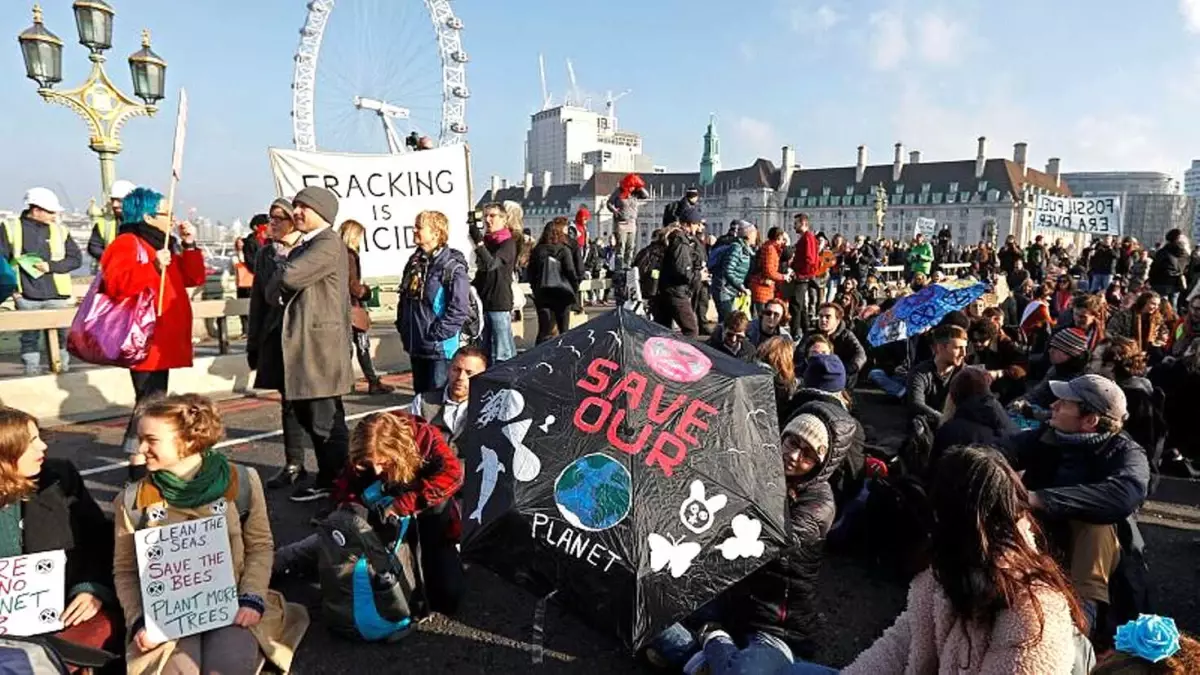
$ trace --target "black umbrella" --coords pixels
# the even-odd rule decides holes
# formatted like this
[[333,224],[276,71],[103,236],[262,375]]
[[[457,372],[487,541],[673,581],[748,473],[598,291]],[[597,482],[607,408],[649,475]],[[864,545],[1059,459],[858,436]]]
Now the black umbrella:
[[776,556],[786,541],[785,492],[771,372],[693,343],[619,308],[472,379],[467,426],[458,444],[466,462],[463,554],[541,595],[555,590],[557,599],[598,628],[619,636],[629,647],[639,648],[666,626],[695,610]]

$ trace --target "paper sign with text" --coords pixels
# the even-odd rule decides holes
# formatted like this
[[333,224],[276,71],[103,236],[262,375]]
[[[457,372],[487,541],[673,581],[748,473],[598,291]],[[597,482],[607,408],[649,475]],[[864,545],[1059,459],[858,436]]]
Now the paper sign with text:
[[924,217],[918,217],[915,222],[914,227],[914,236],[917,234],[922,234],[928,237],[934,236],[936,233],[937,222],[934,218]]
[[1050,228],[1099,236],[1108,235],[1118,236],[1121,231],[1121,202],[1119,197],[1101,197],[1069,198],[1046,195],[1037,195],[1033,223],[1035,228]]
[[58,631],[64,627],[60,619],[64,609],[66,556],[63,549],[41,553],[10,557],[0,558],[0,635],[29,636]]
[[339,198],[336,227],[349,218],[358,221],[365,229],[361,253],[363,277],[399,276],[415,247],[414,224],[416,215],[423,210],[441,211],[449,220],[449,245],[460,250],[471,260],[467,219],[472,206],[468,181],[468,155],[466,146],[455,145],[435,149],[394,155],[364,155],[309,152],[270,148],[270,159],[277,195],[289,199],[304,187],[317,186],[328,188]]
[[140,530],[135,533],[135,539],[146,631],[151,641],[163,642],[231,625],[238,609],[238,591],[233,569],[226,518],[223,514],[211,517]]

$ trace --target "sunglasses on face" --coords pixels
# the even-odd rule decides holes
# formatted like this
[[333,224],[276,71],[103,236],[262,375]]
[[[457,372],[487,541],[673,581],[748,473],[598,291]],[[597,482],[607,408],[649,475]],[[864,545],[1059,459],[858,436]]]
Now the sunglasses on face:
[[782,312],[778,311],[764,311],[762,316],[773,317],[782,317]]

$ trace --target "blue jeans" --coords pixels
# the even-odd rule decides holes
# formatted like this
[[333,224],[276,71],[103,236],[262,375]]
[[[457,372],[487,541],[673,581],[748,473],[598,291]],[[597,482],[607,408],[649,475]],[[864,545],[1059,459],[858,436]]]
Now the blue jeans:
[[1113,274],[1109,273],[1090,273],[1089,292],[1093,293],[1106,291],[1108,287],[1112,282]]
[[511,312],[505,311],[490,311],[484,313],[483,342],[487,347],[489,355],[489,366],[512,358],[516,355],[516,351],[512,329],[512,321]]
[[[37,375],[40,371],[40,363],[41,351],[39,342],[42,331],[21,331],[19,337],[20,353],[26,375]],[[15,302],[17,309],[23,311],[74,308],[75,302],[71,299],[32,300],[17,295]],[[67,350],[67,329],[58,329],[58,335],[62,372],[67,372],[69,365],[69,354]]]
[[421,393],[441,390],[447,385],[449,361],[445,359],[432,359],[413,357],[411,363],[414,392]]
[[831,274],[827,281],[826,292],[826,302],[834,302],[837,293],[843,280],[842,277],[834,276]]
[[877,369],[872,369],[868,374],[868,379],[879,387],[886,393],[897,398],[903,399],[907,391],[906,380],[903,378],[887,375],[883,370]]
[[723,636],[715,636],[704,645],[704,657],[712,675],[836,675],[839,671],[824,666],[803,662],[793,662],[793,655],[786,644],[773,636],[761,633],[754,633],[748,639],[746,649],[739,649],[732,640]]

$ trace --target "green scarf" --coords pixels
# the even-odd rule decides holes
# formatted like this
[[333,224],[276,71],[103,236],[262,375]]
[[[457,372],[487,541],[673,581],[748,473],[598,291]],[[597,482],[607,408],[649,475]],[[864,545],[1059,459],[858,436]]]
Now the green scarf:
[[228,488],[231,477],[231,466],[225,456],[208,449],[203,454],[200,469],[190,480],[182,478],[168,471],[162,470],[149,473],[149,480],[159,491],[168,504],[180,508],[195,508],[214,502],[224,494]]

